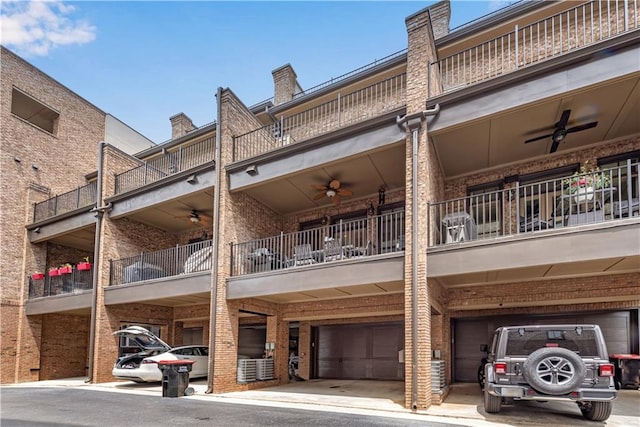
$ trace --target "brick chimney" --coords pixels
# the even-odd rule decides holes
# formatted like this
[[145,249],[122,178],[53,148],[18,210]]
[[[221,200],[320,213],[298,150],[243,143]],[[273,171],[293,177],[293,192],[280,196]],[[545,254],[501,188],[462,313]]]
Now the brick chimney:
[[428,7],[432,29],[433,31],[435,41],[436,40],[448,34],[451,14],[450,5],[450,0],[445,0]]
[[192,121],[188,116],[181,112],[171,117],[170,118],[172,129],[172,134],[171,139],[174,139],[184,135],[192,130],[196,129]]
[[289,63],[272,71],[274,83],[274,105],[279,105],[292,100],[297,87],[299,87],[297,80],[297,75]]

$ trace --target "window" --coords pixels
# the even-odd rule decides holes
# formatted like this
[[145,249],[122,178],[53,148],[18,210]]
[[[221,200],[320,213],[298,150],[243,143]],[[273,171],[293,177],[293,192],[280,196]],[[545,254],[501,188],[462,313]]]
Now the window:
[[468,194],[470,197],[470,213],[476,224],[479,236],[495,236],[499,235],[501,231],[502,203],[502,181],[497,181],[468,188]]
[[59,113],[55,111],[15,88],[12,89],[11,112],[15,115],[37,127],[51,134],[56,134]]

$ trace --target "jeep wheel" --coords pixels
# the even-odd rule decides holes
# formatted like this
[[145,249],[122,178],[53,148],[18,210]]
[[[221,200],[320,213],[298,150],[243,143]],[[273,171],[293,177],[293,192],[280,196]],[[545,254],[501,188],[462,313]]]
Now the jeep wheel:
[[603,421],[608,419],[611,414],[612,410],[612,406],[611,402],[607,401],[588,401],[584,402],[579,402],[578,405],[579,406],[583,416],[587,419],[593,421]]
[[539,392],[551,395],[560,395],[568,393],[576,389],[584,380],[586,373],[586,368],[581,358],[575,353],[567,349],[554,347],[541,348],[530,354],[523,364],[523,375],[530,385]]
[[490,413],[496,413],[500,412],[501,408],[502,401],[502,397],[498,396],[494,396],[488,393],[488,392],[485,388],[484,393],[484,404],[485,412]]

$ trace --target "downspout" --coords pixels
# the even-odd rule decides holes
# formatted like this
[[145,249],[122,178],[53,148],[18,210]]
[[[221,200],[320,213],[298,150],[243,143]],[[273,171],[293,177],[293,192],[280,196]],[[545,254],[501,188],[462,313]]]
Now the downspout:
[[[417,191],[418,177],[418,144],[420,123],[412,129],[412,247],[412,281],[411,285],[412,291],[412,378],[412,402],[411,407],[414,411],[418,409],[417,383],[418,371],[417,373],[418,353],[417,338],[418,334],[417,327],[417,315],[418,303],[416,298],[418,286],[417,275],[418,252],[417,249],[417,227],[418,223],[417,219],[418,211],[417,205],[418,199]],[[397,118],[397,124],[401,125],[410,120],[420,119],[438,114],[441,108],[438,103],[431,109],[424,110],[407,116]]]
[[98,288],[99,260],[101,237],[101,231],[102,219],[105,211],[111,208],[110,206],[102,207],[102,190],[103,168],[103,153],[105,144],[102,140],[98,145],[98,163],[96,193],[96,207],[90,211],[96,213],[96,228],[94,240],[92,287],[92,299],[90,325],[89,352],[88,357],[89,362],[88,369],[88,377],[86,383],[92,382],[94,368],[95,338],[96,332]]
[[214,184],[214,200],[213,223],[214,228],[212,239],[212,275],[210,295],[210,322],[209,345],[209,372],[207,378],[207,394],[213,393],[213,377],[215,370],[215,350],[217,300],[218,270],[218,254],[220,214],[220,197],[221,191],[220,187],[221,177],[221,110],[221,100],[222,88],[218,87],[216,95],[217,108],[216,129],[216,144],[214,158],[215,167]]

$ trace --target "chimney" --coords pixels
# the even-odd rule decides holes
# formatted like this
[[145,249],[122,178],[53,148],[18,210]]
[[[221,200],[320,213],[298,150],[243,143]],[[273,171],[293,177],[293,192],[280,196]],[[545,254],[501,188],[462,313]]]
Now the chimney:
[[289,63],[272,71],[274,83],[274,105],[279,105],[291,101],[296,90],[299,86],[297,82],[297,75]]
[[432,27],[435,41],[436,40],[448,34],[449,30],[450,19],[451,13],[449,0],[445,0],[435,4],[428,8]]
[[188,116],[181,112],[171,117],[170,118],[172,129],[172,134],[171,139],[174,139],[184,135],[192,130],[196,129],[192,121]]

